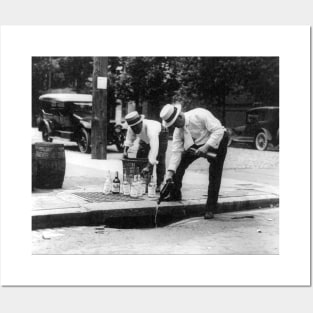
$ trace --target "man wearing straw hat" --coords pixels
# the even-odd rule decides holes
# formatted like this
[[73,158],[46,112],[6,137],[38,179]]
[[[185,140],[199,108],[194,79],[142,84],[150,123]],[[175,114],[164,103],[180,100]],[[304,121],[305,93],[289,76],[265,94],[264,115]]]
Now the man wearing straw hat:
[[228,136],[226,130],[221,124],[219,120],[214,117],[212,113],[205,109],[201,108],[197,108],[186,112],[182,112],[180,106],[175,106],[167,103],[160,112],[164,127],[176,127],[173,134],[172,153],[167,172],[166,181],[174,181],[174,187],[167,201],[177,201],[181,200],[181,193],[182,181],[185,171],[191,163],[201,156],[207,155],[208,151],[216,153],[215,159],[210,159],[208,195],[204,218],[209,219],[213,218],[217,207],[218,196],[220,187],[224,161],[226,156],[227,150]]
[[139,137],[139,147],[137,153],[136,158],[144,158],[148,157],[148,163],[142,171],[143,176],[149,173],[151,174],[154,166],[156,163],[157,184],[156,191],[159,192],[161,183],[163,182],[166,170],[165,165],[166,153],[168,141],[168,131],[160,122],[152,120],[146,119],[144,115],[139,115],[137,111],[133,111],[124,117],[129,127],[128,128],[125,142],[124,157],[127,158],[128,149],[132,146],[135,140]]

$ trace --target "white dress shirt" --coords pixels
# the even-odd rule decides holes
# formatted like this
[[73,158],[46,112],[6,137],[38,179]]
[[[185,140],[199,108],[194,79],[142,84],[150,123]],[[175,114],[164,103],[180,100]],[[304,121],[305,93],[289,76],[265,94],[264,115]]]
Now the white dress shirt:
[[159,135],[161,131],[161,123],[157,121],[147,119],[143,119],[143,124],[141,132],[139,134],[135,134],[131,128],[132,127],[128,127],[126,138],[124,145],[127,147],[131,147],[136,139],[139,138],[145,142],[146,143],[150,145],[150,149],[148,157],[150,163],[154,165],[154,164],[158,164],[157,157],[159,149]]
[[196,108],[185,113],[185,126],[182,128],[175,128],[173,135],[172,152],[171,158],[169,164],[168,170],[171,170],[175,172],[177,168],[181,161],[182,153],[193,145],[193,144],[200,145],[206,144],[211,147],[217,149],[224,134],[225,128],[221,124],[219,120],[214,117],[212,113],[205,109],[200,108]]

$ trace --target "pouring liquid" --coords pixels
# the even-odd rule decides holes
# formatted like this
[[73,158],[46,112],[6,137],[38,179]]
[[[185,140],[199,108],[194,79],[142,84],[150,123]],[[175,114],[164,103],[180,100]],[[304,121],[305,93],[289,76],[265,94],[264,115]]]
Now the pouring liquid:
[[157,217],[159,206],[159,204],[156,204],[155,215],[154,224],[155,222],[155,228],[157,228]]

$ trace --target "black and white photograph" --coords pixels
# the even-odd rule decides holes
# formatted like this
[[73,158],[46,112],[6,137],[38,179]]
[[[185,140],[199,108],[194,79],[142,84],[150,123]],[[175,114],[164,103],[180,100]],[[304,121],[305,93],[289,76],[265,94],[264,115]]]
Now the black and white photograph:
[[305,26],[107,26],[12,27],[1,27],[1,281],[4,286],[288,286],[306,286],[310,284],[310,145],[310,51],[309,46],[310,28]]
[[32,254],[163,254],[279,255],[279,56],[231,57],[109,57],[47,57],[32,57]]

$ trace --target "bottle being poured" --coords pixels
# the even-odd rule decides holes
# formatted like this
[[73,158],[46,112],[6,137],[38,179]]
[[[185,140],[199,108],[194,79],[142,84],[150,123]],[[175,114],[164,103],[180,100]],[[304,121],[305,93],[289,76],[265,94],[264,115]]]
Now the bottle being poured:
[[154,223],[155,221],[155,227],[157,227],[157,216],[159,208],[159,207],[161,203],[170,193],[174,186],[174,183],[172,179],[171,179],[167,181],[161,189],[160,191],[160,195],[157,201],[156,206],[155,218]]

